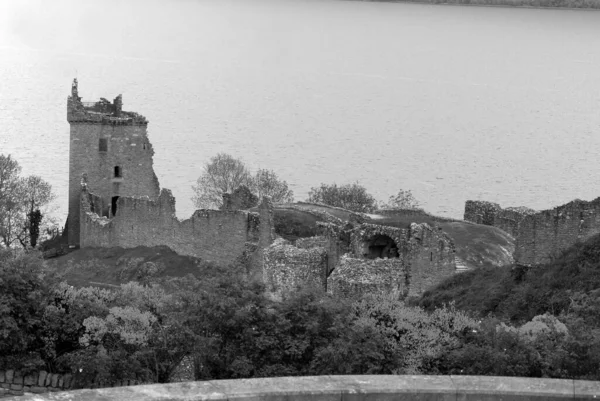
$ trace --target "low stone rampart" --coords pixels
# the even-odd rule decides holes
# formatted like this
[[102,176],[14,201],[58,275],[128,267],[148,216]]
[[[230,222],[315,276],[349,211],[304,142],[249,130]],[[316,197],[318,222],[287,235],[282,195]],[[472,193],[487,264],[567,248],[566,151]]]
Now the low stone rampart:
[[24,376],[21,371],[9,369],[4,371],[0,371],[0,398],[14,396],[19,396],[28,393],[33,393],[37,394],[41,393],[61,391],[67,390],[73,388],[73,376],[69,374],[64,375],[49,373],[45,371],[41,371],[30,373]]
[[490,202],[468,200],[465,204],[464,220],[475,223],[497,227],[501,229],[515,238],[518,235],[519,227],[524,218],[537,212],[532,209],[524,207],[515,207],[501,208],[499,204]]
[[600,382],[562,379],[471,376],[415,376],[393,375],[356,375],[352,376],[330,376],[290,377],[205,381],[161,384],[73,391],[56,394],[47,394],[14,398],[13,401],[43,401],[55,400],[106,401],[128,400],[133,401],[183,401],[222,400],[253,401],[257,400],[272,401],[281,400],[296,401],[364,401],[373,400],[438,401],[463,400],[516,401],[549,400],[558,401],[596,399],[600,394]]
[[563,251],[580,241],[584,241],[600,232],[600,197],[592,201],[586,201],[576,200],[550,210],[545,210],[528,216],[521,221],[515,245],[515,263],[523,265],[535,265],[549,262]]
[[139,246],[154,246],[165,245],[181,255],[187,255],[226,265],[248,257],[249,244],[257,244],[262,241],[268,242],[263,246],[267,246],[272,238],[272,208],[263,202],[258,213],[238,211],[198,210],[188,219],[181,221],[175,216],[175,200],[170,191],[163,188],[157,200],[147,198],[119,197],[117,204],[117,213],[113,218],[101,217],[95,212],[94,201],[96,197],[83,186],[81,196],[81,234],[81,247],[116,247],[131,248]]

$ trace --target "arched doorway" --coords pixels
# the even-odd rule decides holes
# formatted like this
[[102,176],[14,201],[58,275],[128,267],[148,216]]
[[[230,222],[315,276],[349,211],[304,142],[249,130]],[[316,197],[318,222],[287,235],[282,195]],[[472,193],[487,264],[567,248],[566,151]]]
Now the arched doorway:
[[390,237],[382,234],[378,234],[368,240],[365,245],[363,256],[369,259],[384,258],[399,258],[399,254],[398,247],[394,240]]

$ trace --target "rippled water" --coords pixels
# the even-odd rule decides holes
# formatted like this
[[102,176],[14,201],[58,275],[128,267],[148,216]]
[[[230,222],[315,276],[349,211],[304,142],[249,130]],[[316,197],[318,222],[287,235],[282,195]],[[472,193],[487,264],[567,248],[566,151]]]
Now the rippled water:
[[149,134],[155,148],[155,169],[162,186],[172,189],[177,199],[178,215],[185,218],[193,211],[191,187],[205,162],[217,152],[227,152],[244,159],[252,168],[272,168],[290,183],[299,201],[305,198],[310,187],[322,183],[359,181],[381,200],[403,188],[412,190],[428,211],[460,218],[466,199],[487,199],[508,206],[524,205],[544,209],[576,198],[589,199],[600,196],[600,183],[596,177],[600,164],[600,12],[440,6],[367,2],[300,0],[208,0],[101,2],[64,1],[46,2],[0,0],[0,153],[10,153],[20,162],[26,174],[39,174],[52,183],[59,196],[57,215],[66,216],[68,167],[68,124],[66,120],[66,101],[72,79],[77,75],[83,100],[110,99],[123,92],[124,109],[142,113],[150,120]]

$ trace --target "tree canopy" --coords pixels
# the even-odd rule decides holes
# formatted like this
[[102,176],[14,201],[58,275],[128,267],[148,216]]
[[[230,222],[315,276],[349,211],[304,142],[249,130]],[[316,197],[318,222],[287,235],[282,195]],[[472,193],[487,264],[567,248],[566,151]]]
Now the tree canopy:
[[253,175],[242,160],[225,153],[219,153],[207,162],[201,175],[193,187],[194,195],[192,199],[196,208],[221,208],[223,204],[223,193],[232,193],[243,186],[247,187],[257,198],[258,203],[263,196],[270,196],[274,203],[293,202],[293,191],[289,189],[287,182],[280,179],[274,171],[261,168]]
[[419,209],[420,205],[419,201],[416,199],[410,190],[406,190],[400,189],[396,195],[390,196],[388,202],[380,206],[381,209],[405,209],[414,210]]
[[326,184],[322,183],[319,187],[311,187],[307,201],[315,203],[321,203],[332,206],[344,208],[352,211],[368,213],[374,211],[377,207],[377,200],[367,192],[366,188],[357,183],[341,185],[333,184]]

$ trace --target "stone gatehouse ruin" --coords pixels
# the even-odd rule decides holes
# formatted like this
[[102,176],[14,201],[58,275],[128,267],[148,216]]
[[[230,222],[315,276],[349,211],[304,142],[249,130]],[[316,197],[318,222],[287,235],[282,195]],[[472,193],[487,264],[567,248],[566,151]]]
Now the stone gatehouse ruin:
[[454,243],[450,237],[434,224],[404,222],[399,226],[378,224],[363,215],[323,205],[309,204],[292,204],[287,207],[310,216],[316,231],[292,242],[280,238],[275,241],[275,211],[268,197],[258,201],[248,189],[240,188],[232,194],[224,194],[224,207],[220,210],[196,210],[189,219],[181,220],[176,217],[174,197],[168,189],[161,189],[153,167],[153,148],[147,133],[148,120],[140,114],[123,110],[122,95],[117,96],[112,103],[103,98],[95,102],[83,102],[79,96],[77,80],[74,80],[67,104],[67,119],[70,125],[68,242],[71,247],[108,247],[167,246],[177,253],[224,265],[243,262],[255,276],[263,280],[272,294],[303,285],[317,286],[337,295],[350,296],[376,291],[396,294],[400,297],[417,295],[456,272]]

